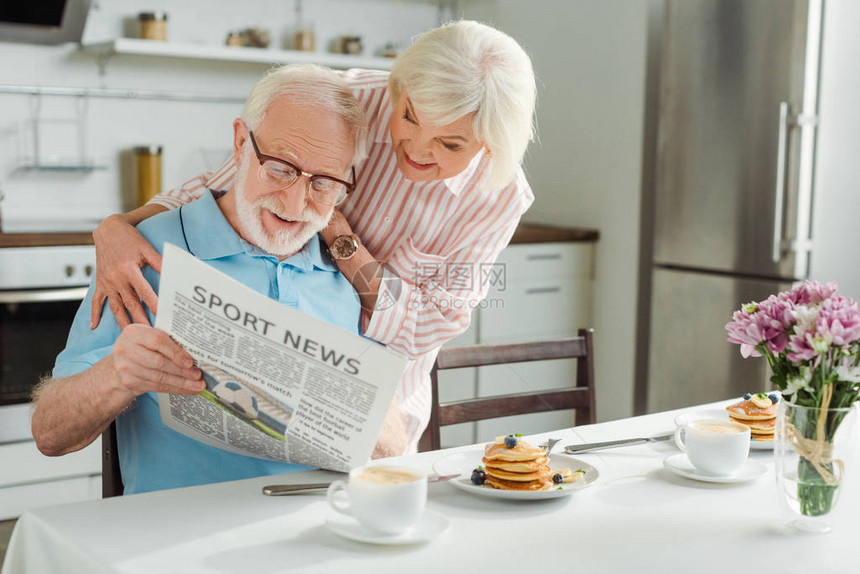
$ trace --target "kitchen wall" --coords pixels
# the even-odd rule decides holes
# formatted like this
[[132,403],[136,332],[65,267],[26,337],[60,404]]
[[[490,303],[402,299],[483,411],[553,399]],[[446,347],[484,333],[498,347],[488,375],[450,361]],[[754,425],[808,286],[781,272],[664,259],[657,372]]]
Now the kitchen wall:
[[641,0],[533,0],[529,2],[502,0],[463,3],[466,17],[487,21],[516,38],[531,55],[539,82],[538,123],[539,141],[532,145],[525,163],[528,179],[536,195],[535,203],[524,219],[531,222],[599,228],[601,236],[596,248],[594,315],[598,420],[606,420],[629,416],[633,413],[633,378],[639,238],[640,186],[648,2]]
[[[206,169],[216,168],[229,153],[232,140],[231,121],[241,112],[241,102],[269,65],[135,56],[116,56],[107,63],[105,74],[100,76],[96,58],[73,45],[43,46],[0,42],[0,85],[95,87],[231,95],[237,102],[216,103],[15,95],[0,93],[0,192],[5,196],[0,207],[7,228],[36,218],[50,228],[93,227],[97,221],[125,205],[120,190],[130,191],[127,180],[131,170],[119,170],[124,151],[136,145],[155,144],[164,146],[164,184],[171,187]],[[95,0],[82,42],[89,43],[123,36],[127,32],[133,32],[135,15],[140,11],[163,10],[169,14],[169,39],[175,42],[222,45],[228,31],[255,26],[271,29],[274,48],[282,48],[296,23],[295,0],[256,0],[245,2],[226,0]],[[391,0],[307,0],[302,4],[304,19],[314,25],[319,51],[340,34],[357,34],[365,38],[365,53],[372,54],[388,41],[407,46],[414,35],[439,24],[440,12],[434,3]],[[33,154],[34,118],[40,119],[41,153],[43,159],[75,160],[83,152],[92,163],[107,169],[79,173],[20,170]],[[81,152],[81,133],[86,141],[86,151]]]

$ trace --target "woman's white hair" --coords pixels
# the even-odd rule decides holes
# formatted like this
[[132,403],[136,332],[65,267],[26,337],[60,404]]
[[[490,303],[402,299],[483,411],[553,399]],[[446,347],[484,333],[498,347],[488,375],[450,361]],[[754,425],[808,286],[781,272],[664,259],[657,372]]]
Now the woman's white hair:
[[290,64],[270,70],[253,88],[245,103],[241,117],[251,132],[259,128],[270,106],[276,98],[286,97],[298,106],[315,107],[320,106],[341,118],[354,137],[353,166],[366,157],[367,122],[364,110],[348,85],[332,69],[310,64]]
[[398,57],[393,66],[389,79],[389,92],[392,102],[396,102],[402,89],[406,90],[417,112],[434,126],[446,125],[468,114],[474,113],[473,129],[477,137],[492,154],[491,170],[484,184],[488,188],[501,188],[512,180],[529,144],[534,138],[534,115],[536,96],[535,77],[530,59],[521,46],[511,37],[493,28],[477,22],[464,20],[450,23],[425,33]]

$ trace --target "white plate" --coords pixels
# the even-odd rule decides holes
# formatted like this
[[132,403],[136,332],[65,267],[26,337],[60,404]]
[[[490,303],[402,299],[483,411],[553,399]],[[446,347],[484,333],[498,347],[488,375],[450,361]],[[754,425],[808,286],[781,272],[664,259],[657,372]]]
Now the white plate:
[[[705,409],[690,413],[679,415],[674,420],[676,426],[680,426],[694,420],[708,419],[725,420],[729,420],[728,414],[725,409]],[[756,440],[755,438],[751,438],[750,448],[753,450],[773,450],[773,441]]]
[[757,461],[749,459],[742,469],[729,476],[716,476],[703,474],[695,468],[689,460],[686,454],[682,453],[668,457],[663,461],[663,465],[668,469],[676,474],[691,479],[708,482],[727,483],[737,483],[749,481],[759,477],[767,472],[767,467],[763,464]]
[[448,529],[450,524],[445,516],[426,509],[417,525],[405,532],[398,534],[385,534],[366,529],[355,518],[338,513],[329,515],[326,520],[326,525],[332,532],[350,540],[372,544],[383,545],[400,545],[421,543],[431,540]]
[[581,460],[562,454],[550,454],[550,465],[552,469],[569,468],[573,471],[580,469],[585,471],[584,477],[578,481],[570,483],[563,483],[549,490],[531,492],[527,491],[512,491],[495,489],[486,485],[474,485],[471,481],[472,470],[481,465],[485,447],[479,446],[468,450],[452,454],[436,461],[433,466],[435,472],[442,475],[458,473],[462,475],[448,482],[469,493],[495,498],[518,500],[539,500],[566,496],[591,485],[599,478],[599,471],[591,465]]

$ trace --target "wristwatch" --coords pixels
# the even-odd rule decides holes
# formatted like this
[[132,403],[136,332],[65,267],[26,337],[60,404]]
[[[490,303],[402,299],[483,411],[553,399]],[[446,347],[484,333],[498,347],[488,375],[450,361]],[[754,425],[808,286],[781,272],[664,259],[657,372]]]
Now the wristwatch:
[[328,249],[328,253],[331,258],[336,261],[349,259],[354,256],[357,251],[360,244],[359,239],[354,235],[340,235],[334,239]]

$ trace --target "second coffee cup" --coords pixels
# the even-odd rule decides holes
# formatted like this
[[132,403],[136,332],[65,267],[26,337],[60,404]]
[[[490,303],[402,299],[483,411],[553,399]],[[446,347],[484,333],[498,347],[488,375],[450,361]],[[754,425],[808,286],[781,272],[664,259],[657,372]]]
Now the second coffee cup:
[[729,476],[742,468],[748,459],[750,444],[750,428],[737,422],[722,420],[694,420],[677,428],[675,432],[675,442],[679,449],[685,452],[690,461],[699,472],[714,476]]
[[360,523],[368,529],[386,534],[398,534],[406,531],[419,521],[424,512],[427,495],[427,474],[417,469],[405,466],[381,465],[373,465],[351,470],[348,481],[336,480],[329,487],[327,495],[329,503],[336,511],[353,516]]

